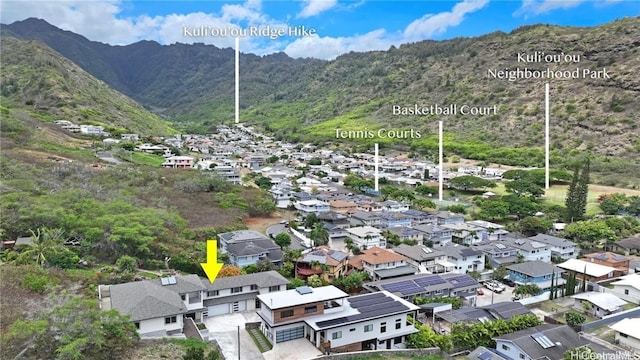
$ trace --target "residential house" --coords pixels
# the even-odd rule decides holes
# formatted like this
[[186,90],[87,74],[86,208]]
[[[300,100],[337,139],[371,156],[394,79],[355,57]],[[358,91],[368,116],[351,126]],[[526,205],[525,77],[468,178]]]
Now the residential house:
[[376,227],[381,227],[382,221],[380,214],[380,212],[371,212],[357,211],[351,215],[350,222],[353,226],[363,226],[361,225]]
[[504,239],[498,242],[510,247],[516,249],[519,257],[521,257],[523,261],[536,261],[551,262],[551,246],[537,241],[532,241],[529,239],[520,237],[516,234],[511,234]]
[[259,295],[261,307],[257,314],[261,319],[261,329],[267,339],[273,344],[301,338],[306,338],[323,352],[336,352],[404,348],[407,336],[418,331],[409,321],[409,317],[417,316],[418,307],[388,292],[380,292],[349,297],[346,293],[332,286],[314,288],[304,287],[277,293]]
[[464,307],[459,309],[437,313],[435,316],[451,324],[460,323],[472,323],[490,321],[499,319],[508,320],[516,316],[528,314],[533,316],[533,313],[526,307],[519,302],[505,301],[484,306],[472,307]]
[[555,360],[564,359],[564,355],[567,351],[576,349],[587,345],[600,353],[601,348],[595,344],[581,337],[568,325],[543,324],[538,326],[495,337],[496,347],[498,354],[508,359],[521,359],[525,360],[544,359],[553,359]]
[[467,223],[455,223],[453,224],[442,224],[442,228],[448,229],[452,231],[452,240],[454,243],[468,245],[468,246],[482,242],[483,240],[487,238],[487,231],[485,228],[479,227],[474,226]]
[[206,288],[201,279],[196,275],[187,275],[110,285],[100,285],[98,292],[101,309],[106,310],[114,309],[130,317],[130,321],[134,323],[141,337],[151,337],[164,336],[183,333],[184,317],[190,317],[197,321],[202,321],[204,305],[203,304],[202,293]]
[[149,153],[165,153],[169,150],[167,146],[161,145],[157,145],[145,143],[135,146],[134,150]]
[[511,360],[506,358],[501,356],[495,352],[495,349],[490,349],[483,346],[479,346],[464,357],[468,360],[479,360],[477,359],[486,360]]
[[541,243],[549,245],[552,258],[562,261],[562,260],[573,259],[577,258],[579,251],[575,243],[563,238],[558,237],[544,234],[538,234],[529,238],[530,240]]
[[397,278],[368,282],[363,285],[364,288],[372,292],[379,291],[387,291],[409,301],[413,301],[415,297],[430,298],[455,296],[467,299],[472,303],[475,303],[477,289],[481,287],[479,283],[467,274],[446,273],[448,274],[418,274]]
[[164,162],[162,163],[162,167],[167,168],[175,168],[188,169],[192,169],[194,165],[194,158],[189,156],[173,156],[166,158]]
[[301,214],[306,215],[313,213],[317,215],[323,212],[329,212],[330,208],[328,203],[315,199],[309,199],[311,200],[299,201],[295,202],[294,205],[295,207]]
[[413,209],[409,209],[409,210],[402,212],[406,215],[410,216],[412,220],[411,221],[411,226],[415,227],[415,226],[427,224],[437,224],[437,212],[426,212],[418,210]]
[[492,267],[497,268],[503,265],[508,265],[513,264],[518,262],[517,249],[509,246],[499,241],[493,242],[485,242],[473,245],[473,248],[482,251],[485,255],[488,262]]
[[411,245],[402,244],[393,249],[395,252],[404,256],[407,258],[407,263],[415,268],[416,272],[423,273],[439,273],[450,272],[454,270],[454,266],[449,266],[448,268],[442,265],[446,260],[446,255],[441,251],[422,245]]
[[347,253],[338,250],[330,249],[325,246],[320,246],[298,258],[296,264],[296,272],[300,278],[305,279],[309,276],[317,274],[326,281],[330,282],[334,279],[343,276],[347,273],[349,261]]
[[134,142],[139,141],[139,134],[121,134],[121,140]]
[[485,268],[485,258],[482,251],[468,247],[450,243],[444,246],[438,247],[437,249],[446,255],[446,260],[442,262],[435,261],[445,268],[453,265],[453,272],[460,273],[464,273],[473,271],[482,272]]
[[598,252],[584,255],[584,260],[597,264],[603,265],[615,268],[614,277],[622,276],[628,274],[629,270],[629,266],[631,258],[625,256],[610,252]]
[[620,298],[626,301],[638,304],[640,304],[640,274],[636,273],[620,277],[619,280],[615,281],[609,284],[614,288],[609,292],[613,293]]
[[292,189],[288,187],[276,187],[278,188],[273,188],[269,190],[275,202],[277,208],[284,209],[288,208],[288,207],[293,205],[292,198],[293,198]]
[[557,265],[559,267],[567,271],[567,275],[574,273],[577,279],[582,279],[586,276],[586,280],[593,283],[614,278],[616,273],[616,269],[612,267],[598,264],[578,259],[570,259]]
[[423,233],[417,230],[410,227],[404,226],[399,226],[397,227],[391,227],[386,230],[393,234],[398,236],[401,241],[413,241],[421,244],[423,240]]
[[561,287],[566,281],[561,276],[564,270],[553,265],[539,260],[533,261],[514,264],[507,266],[509,273],[509,279],[518,285],[536,284],[543,292],[551,290],[552,277],[554,277],[554,286]]
[[574,300],[574,308],[584,311],[590,315],[598,318],[602,318],[606,316],[623,310],[623,306],[627,304],[627,303],[611,293],[593,292],[585,292],[571,296]]
[[637,353],[640,353],[640,331],[637,329],[640,329],[640,318],[626,318],[614,324],[609,326],[609,327],[615,331],[614,340],[618,345],[624,347]]
[[441,211],[436,215],[437,223],[438,225],[453,224],[460,224],[464,223],[464,216],[463,214],[455,213],[447,211]]
[[624,253],[626,255],[640,255],[640,237],[629,237],[631,238],[622,239],[608,244],[608,248],[612,251]]
[[428,246],[436,247],[443,246],[452,242],[453,231],[436,224],[429,224],[425,225],[421,225],[415,226],[413,228],[423,233],[423,243]]
[[80,125],[80,133],[91,135],[103,136],[107,136],[110,134],[107,132],[105,132],[103,127],[101,126],[87,125]]
[[397,277],[415,274],[416,269],[408,264],[405,256],[386,249],[374,246],[363,251],[349,260],[349,264],[354,268],[358,270],[364,271],[369,274],[370,279],[377,280]]
[[402,227],[407,227],[411,226],[411,217],[400,212],[394,211],[384,211],[379,213],[381,224],[379,225],[383,228]]
[[350,224],[349,220],[347,216],[336,212],[331,211],[329,212],[323,212],[317,215],[317,219],[323,222],[327,225],[330,225],[337,228],[344,229],[349,228]]
[[381,203],[381,204],[383,208],[383,211],[396,212],[401,212],[408,211],[410,206],[410,204],[402,202],[395,201],[393,200],[387,200]]
[[494,223],[482,220],[474,220],[466,222],[466,223],[473,226],[483,228],[487,230],[484,233],[485,238],[482,240],[489,241],[495,241],[504,239],[509,233],[507,230],[504,230],[504,226],[499,224]]
[[354,245],[355,245],[361,249],[366,249],[374,247],[386,248],[386,240],[381,234],[381,230],[378,229],[371,226],[364,226],[360,227],[353,227],[347,229],[347,236],[352,240]]
[[281,266],[283,255],[282,249],[270,239],[264,235],[255,231],[249,230],[242,230],[232,232],[224,233],[217,235],[220,241],[219,245],[221,251],[229,254],[232,265],[242,267],[254,264],[263,259],[269,260],[277,267]]
[[355,213],[357,210],[357,204],[354,202],[337,199],[338,200],[333,200],[329,202],[329,206],[331,211],[343,214],[350,214],[348,215]]
[[370,201],[359,201],[361,202],[357,202],[357,209],[358,211],[369,212],[374,212],[383,211],[384,209],[383,205],[379,203]]
[[203,293],[204,316],[210,317],[238,312],[251,311],[260,308],[260,303],[257,299],[258,294],[263,294],[286,290],[289,281],[276,271],[269,271],[228,277],[219,277],[212,283],[203,279],[206,289]]

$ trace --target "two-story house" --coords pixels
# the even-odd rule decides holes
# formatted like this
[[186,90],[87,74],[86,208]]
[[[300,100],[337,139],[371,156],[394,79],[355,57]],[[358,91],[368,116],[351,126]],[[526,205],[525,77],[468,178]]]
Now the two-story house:
[[436,215],[437,223],[438,225],[453,224],[460,224],[464,223],[464,216],[463,214],[455,213],[447,211],[441,211]]
[[205,309],[203,315],[206,317],[210,317],[238,312],[249,311],[259,308],[260,304],[257,300],[257,295],[286,290],[289,281],[276,271],[268,271],[256,273],[236,276],[218,278],[212,283],[202,280],[206,287],[202,294],[202,303]]
[[436,219],[437,212],[426,212],[418,210],[413,209],[409,209],[409,210],[402,212],[406,215],[410,216],[412,220],[411,221],[411,226],[414,226],[428,224],[437,224],[437,217]]
[[614,277],[622,276],[628,274],[629,270],[629,266],[631,259],[629,257],[610,252],[596,252],[598,253],[585,254],[583,260],[591,262],[597,264],[603,265],[615,268]]
[[640,304],[640,273],[635,273],[620,277],[617,281],[615,281],[610,284],[614,288],[609,291],[625,301],[632,302],[636,304]]
[[388,292],[380,292],[349,297],[346,293],[333,286],[315,288],[304,287],[277,293],[258,295],[262,307],[257,313],[261,320],[261,330],[269,341],[274,344],[302,338],[306,338],[315,346],[324,352],[336,352],[404,348],[407,336],[418,331],[408,320],[409,316],[416,317],[418,307]]
[[357,204],[354,202],[338,199],[337,200],[333,200],[329,202],[330,209],[331,211],[343,214],[352,214],[356,212],[357,210]]
[[438,247],[437,249],[446,255],[446,262],[439,262],[443,266],[453,266],[453,272],[459,273],[463,273],[475,271],[480,272],[484,271],[485,267],[485,258],[483,252],[474,248],[473,248],[450,243],[444,246]]
[[397,227],[390,227],[385,230],[397,236],[402,241],[412,241],[421,244],[423,241],[423,233],[413,228],[405,226],[401,226]]
[[334,279],[345,275],[348,269],[349,260],[347,253],[337,250],[331,249],[325,246],[320,246],[305,254],[296,260],[296,272],[300,278],[305,279],[309,276],[317,274],[329,283]]
[[478,227],[486,229],[484,241],[495,241],[504,239],[509,233],[509,231],[505,230],[503,225],[498,224],[482,220],[474,220],[466,222],[467,224]]
[[572,273],[575,274],[576,279],[581,279],[585,278],[589,282],[595,283],[601,281],[615,278],[617,271],[615,268],[579,259],[570,259],[557,265],[559,267],[565,270],[568,274]]
[[445,224],[440,226],[443,228],[448,229],[452,231],[452,241],[456,243],[470,246],[481,242],[487,238],[487,230],[484,228],[471,225],[467,223],[456,223],[454,224]]
[[164,162],[162,163],[162,167],[167,168],[171,168],[192,169],[194,166],[194,158],[189,156],[172,156],[167,158],[166,158]]
[[552,283],[552,277],[554,277],[554,286],[561,287],[566,281],[561,277],[564,270],[546,262],[537,260],[534,261],[519,263],[507,266],[509,273],[509,279],[518,285],[536,284],[542,291],[550,291]]
[[368,282],[363,285],[364,288],[372,292],[379,291],[387,291],[404,299],[410,301],[414,301],[415,297],[429,298],[440,297],[458,297],[466,299],[474,304],[477,289],[481,287],[477,281],[467,274],[446,273],[448,274],[418,274],[397,278]]
[[[446,255],[441,251],[422,245],[415,245],[413,246],[402,244],[397,247],[393,250],[407,258],[407,263],[415,268],[416,272],[421,273],[441,273],[446,272],[447,269],[440,264],[446,260]],[[453,267],[449,267],[449,271],[453,271]]]
[[452,242],[453,231],[445,228],[439,225],[433,224],[422,225],[414,226],[413,228],[423,233],[423,243],[428,246],[439,247],[447,244]]
[[386,248],[386,240],[381,234],[381,230],[378,229],[371,226],[363,226],[361,227],[353,227],[347,229],[347,236],[352,240],[354,245],[358,246],[361,249],[367,249],[373,247],[377,247]]
[[517,249],[511,247],[501,242],[495,241],[497,242],[485,242],[473,245],[473,248],[482,251],[485,255],[489,265],[495,268],[497,268],[502,265],[509,265],[518,262]]
[[378,247],[371,247],[363,251],[349,260],[349,264],[354,268],[358,270],[364,271],[369,274],[370,279],[377,280],[397,277],[415,274],[416,270],[407,263],[407,258],[402,255],[386,249]]
[[382,206],[384,211],[395,212],[403,212],[409,210],[409,205],[408,203],[400,202],[392,200],[386,200],[381,203]]
[[384,211],[379,213],[382,228],[403,227],[407,227],[411,226],[411,217],[400,212]]
[[375,227],[381,227],[382,221],[380,216],[380,212],[371,212],[357,211],[351,215],[350,222],[352,226],[361,226],[363,225]]
[[304,215],[308,215],[312,213],[317,215],[324,212],[329,212],[330,210],[329,204],[320,200],[314,199],[309,200],[301,201],[294,202],[294,206],[300,213]]
[[511,234],[504,239],[498,242],[507,246],[516,249],[519,257],[520,257],[525,261],[536,261],[551,262],[551,246],[537,241],[531,241],[530,239],[521,237],[516,234]]
[[541,243],[549,245],[552,258],[562,261],[562,260],[573,259],[577,258],[579,251],[577,248],[576,244],[566,239],[554,236],[543,234],[538,234],[529,238],[530,240]]

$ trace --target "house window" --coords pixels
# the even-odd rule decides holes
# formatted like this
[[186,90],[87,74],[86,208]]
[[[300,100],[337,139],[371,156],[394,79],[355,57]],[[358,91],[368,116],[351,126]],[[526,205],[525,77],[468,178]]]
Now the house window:
[[258,290],[258,286],[254,284],[255,285],[251,285],[250,290]]
[[186,299],[184,294],[179,296],[182,298],[180,299],[184,301]]
[[140,327],[140,323],[139,322],[135,322],[134,324],[137,330],[138,329],[139,331]]
[[400,329],[402,326],[402,319],[397,319],[395,323],[395,329]]
[[255,299],[255,307],[256,309],[260,309],[261,307],[261,301],[259,299]]
[[305,314],[312,313],[318,312],[317,311],[317,306],[315,305],[313,306],[311,306],[305,307],[304,312]]
[[278,285],[274,286],[270,286],[269,288],[269,292],[275,292],[280,290],[280,286]]
[[218,290],[214,290],[212,291],[207,291],[207,295],[208,297],[219,296],[219,292]]
[[342,332],[340,331],[336,331],[338,332],[333,332],[332,334],[332,338],[333,340],[338,339],[340,339],[342,336]]
[[524,354],[522,353],[519,354],[520,359],[525,359],[526,358]]
[[624,333],[620,333],[620,336],[626,338],[628,337],[628,335]]
[[367,324],[369,325],[365,325],[364,330],[364,332],[369,332],[373,331],[373,324]]
[[294,311],[292,310],[283,310],[285,311],[281,311],[281,318],[292,317],[294,315]]
[[175,316],[171,316],[173,317],[166,317],[165,320],[165,324],[169,324],[178,322],[177,321],[177,317]]
[[353,332],[357,331],[356,330],[356,328],[352,328],[348,331]]
[[384,323],[381,323],[380,327],[380,331],[381,333],[385,333],[386,331],[386,322],[382,322]]
[[625,289],[624,292],[625,295],[629,295],[629,290],[627,289]]
[[243,291],[243,288],[241,287],[235,287],[231,289],[231,293],[239,293]]
[[510,350],[509,346],[505,345],[506,344],[502,344],[502,349],[508,351]]

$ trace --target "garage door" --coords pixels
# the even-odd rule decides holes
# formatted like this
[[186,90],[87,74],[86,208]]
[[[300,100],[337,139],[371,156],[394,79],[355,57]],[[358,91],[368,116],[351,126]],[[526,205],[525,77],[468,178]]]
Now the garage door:
[[292,340],[305,337],[304,336],[304,326],[293,328],[277,331],[276,334],[276,343]]
[[208,309],[208,315],[209,317],[214,316],[226,314],[230,313],[229,312],[229,304],[218,304],[220,305],[209,306]]

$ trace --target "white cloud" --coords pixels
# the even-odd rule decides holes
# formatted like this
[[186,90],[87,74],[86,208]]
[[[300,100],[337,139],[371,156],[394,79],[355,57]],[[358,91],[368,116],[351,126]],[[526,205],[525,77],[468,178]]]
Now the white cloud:
[[525,16],[529,14],[537,15],[542,14],[558,9],[569,9],[577,6],[584,2],[584,0],[523,0],[522,5],[519,9],[514,12],[513,16]]
[[305,6],[297,16],[299,18],[306,18],[310,17],[315,16],[323,12],[332,8],[337,5],[337,0],[305,0]]
[[421,18],[414,21],[407,26],[404,31],[404,39],[408,41],[416,41],[426,39],[445,32],[449,27],[459,25],[464,19],[465,15],[476,11],[484,7],[490,0],[466,0],[456,4],[451,11],[425,15]]
[[394,43],[384,29],[378,29],[362,35],[358,35],[351,37],[306,37],[297,39],[288,45],[283,51],[290,56],[296,58],[305,58],[310,57],[330,60],[335,58],[340,55],[352,51],[360,52],[376,50],[386,50]]
[[[234,47],[235,41],[234,36],[185,36],[183,30],[185,26],[193,29],[201,26],[219,29],[239,28],[246,29],[251,26],[278,28],[287,27],[288,18],[281,21],[273,19],[262,11],[261,0],[247,0],[243,3],[234,3],[222,5],[217,13],[198,12],[183,14],[170,14],[159,16],[123,17],[121,11],[124,7],[133,5],[116,0],[25,1],[2,0],[0,4],[0,21],[5,24],[31,17],[42,18],[55,26],[81,34],[91,40],[120,45],[132,43],[141,40],[155,40],[162,44],[185,43],[198,43],[212,44],[222,48]],[[461,23],[466,15],[484,7],[489,0],[465,0],[458,3],[449,11],[431,15],[426,15],[408,25],[403,32],[391,33],[382,28],[363,34],[339,37],[331,37],[319,35],[294,39],[289,38],[269,39],[265,37],[241,37],[240,44],[241,51],[264,55],[284,50],[291,57],[311,57],[323,59],[333,59],[342,54],[352,51],[386,50],[392,45],[429,38]],[[337,0],[306,0],[304,10],[297,16],[313,16],[338,5]],[[358,7],[364,0],[352,5]]]

